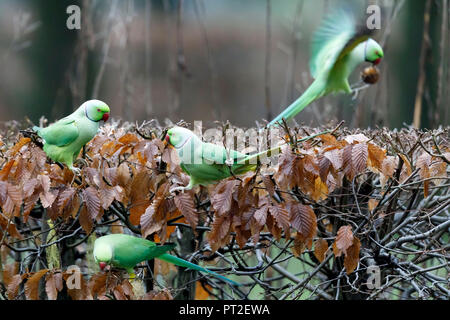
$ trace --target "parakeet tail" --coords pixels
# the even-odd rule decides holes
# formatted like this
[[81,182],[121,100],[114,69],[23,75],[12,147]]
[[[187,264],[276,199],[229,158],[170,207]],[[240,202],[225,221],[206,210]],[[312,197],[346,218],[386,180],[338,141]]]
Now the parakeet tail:
[[283,117],[287,122],[294,117],[299,113],[306,107],[315,100],[319,98],[323,95],[323,91],[324,87],[321,80],[315,80],[310,86],[301,96],[282,112],[266,126],[270,127],[282,121]]
[[178,266],[185,267],[190,269],[207,273],[212,275],[230,284],[237,286],[241,285],[240,284],[225,277],[218,274],[217,273],[197,265],[180,258],[173,256],[169,254],[163,254],[157,257],[157,258],[174,264]]

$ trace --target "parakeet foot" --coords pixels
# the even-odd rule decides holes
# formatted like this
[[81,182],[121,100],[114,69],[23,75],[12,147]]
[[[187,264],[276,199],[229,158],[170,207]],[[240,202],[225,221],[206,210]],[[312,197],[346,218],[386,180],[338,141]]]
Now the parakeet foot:
[[175,191],[182,191],[180,192],[185,193],[183,192],[189,188],[186,187],[176,187],[172,188],[168,191],[172,194],[175,194]]
[[74,177],[81,174],[81,169],[77,168],[72,166],[73,167],[69,167],[70,170],[74,173]]
[[82,167],[88,167],[88,163],[85,159],[81,158],[79,158],[75,160],[75,163],[78,164],[82,164]]

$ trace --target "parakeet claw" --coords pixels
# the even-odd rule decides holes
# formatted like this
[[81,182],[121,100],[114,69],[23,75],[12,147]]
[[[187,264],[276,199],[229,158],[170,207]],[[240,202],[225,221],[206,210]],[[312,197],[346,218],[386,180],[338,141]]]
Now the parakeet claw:
[[81,173],[81,169],[73,167],[69,168],[71,169],[75,176],[80,175]]
[[175,194],[175,191],[181,191],[183,194],[184,192],[187,188],[188,187],[175,187],[173,188],[172,188],[168,191],[172,194]]
[[75,160],[76,165],[77,164],[80,164],[81,163],[83,167],[88,167],[88,163],[85,159],[81,158],[79,158]]

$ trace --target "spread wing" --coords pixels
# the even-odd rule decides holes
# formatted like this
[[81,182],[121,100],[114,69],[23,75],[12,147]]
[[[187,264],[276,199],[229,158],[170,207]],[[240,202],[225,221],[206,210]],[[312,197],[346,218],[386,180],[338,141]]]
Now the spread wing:
[[311,53],[310,70],[313,77],[317,78],[319,74],[325,73],[328,74],[333,68],[336,63],[355,48],[360,43],[366,41],[373,32],[364,25],[357,25],[353,11],[348,8],[340,8],[335,10],[324,19],[321,25],[314,35],[312,40]]
[[64,118],[45,128],[40,129],[38,133],[40,137],[44,139],[46,143],[58,146],[59,147],[67,145],[71,143],[77,139],[79,135],[79,131],[74,119]]

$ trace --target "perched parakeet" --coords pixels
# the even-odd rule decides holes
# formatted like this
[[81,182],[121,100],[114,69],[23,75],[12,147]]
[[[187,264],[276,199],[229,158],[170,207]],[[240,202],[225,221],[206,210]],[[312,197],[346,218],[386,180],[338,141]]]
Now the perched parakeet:
[[180,190],[182,191],[191,189],[197,185],[208,185],[229,177],[240,175],[257,168],[257,161],[259,157],[265,156],[272,152],[279,151],[279,147],[274,148],[254,155],[247,155],[234,150],[227,150],[225,147],[209,143],[202,142],[200,138],[191,131],[185,128],[179,127],[175,127],[168,130],[165,140],[175,148],[180,159],[180,165],[183,171],[191,177],[188,186],[184,187],[177,187],[170,190],[172,192]]
[[148,240],[125,234],[110,234],[96,239],[93,252],[94,258],[102,271],[107,265],[111,265],[115,267],[126,269],[129,274],[134,274],[133,269],[138,263],[156,258],[175,264],[175,265],[210,274],[230,284],[239,286],[239,284],[231,280],[212,271],[177,257],[171,255],[167,253],[175,247],[176,244],[158,245]]
[[36,126],[32,128],[43,140],[43,149],[49,158],[54,161],[58,161],[67,165],[72,171],[79,172],[79,169],[73,167],[73,163],[84,145],[88,142],[97,134],[99,127],[101,121],[108,121],[110,109],[107,104],[98,100],[89,100],[84,103],[74,112],[70,115],[54,123],[47,127],[41,128]]
[[336,10],[325,19],[313,37],[312,46],[312,53],[310,63],[310,70],[312,75],[315,80],[303,94],[280,114],[267,125],[270,127],[277,123],[281,122],[283,118],[287,121],[293,118],[307,106],[314,101],[328,94],[341,92],[348,93],[352,92],[348,81],[348,77],[359,64],[365,62],[369,62],[374,65],[378,65],[384,56],[383,50],[379,44],[368,36],[373,32],[366,27],[357,27],[354,17],[350,10]]

